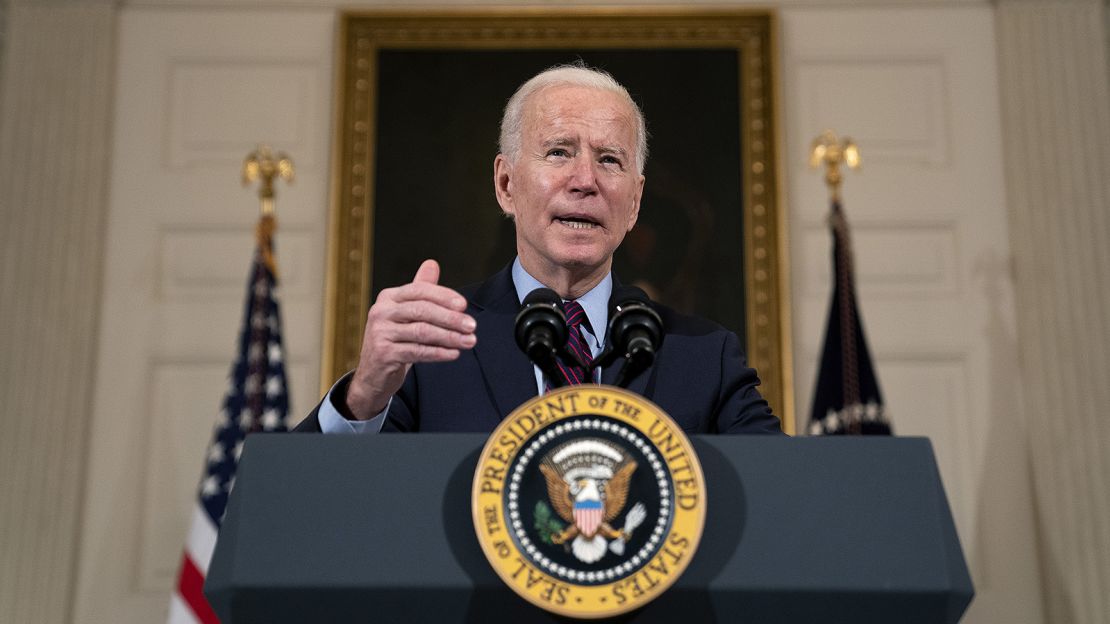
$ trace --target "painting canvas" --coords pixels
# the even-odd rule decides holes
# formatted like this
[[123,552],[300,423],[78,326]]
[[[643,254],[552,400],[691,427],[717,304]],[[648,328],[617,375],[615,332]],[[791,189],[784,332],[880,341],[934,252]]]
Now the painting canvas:
[[337,170],[330,247],[328,334],[322,378],[325,384],[355,365],[366,309],[381,289],[408,282],[423,258],[435,258],[442,264],[442,283],[455,287],[478,282],[509,263],[516,253],[512,222],[503,216],[493,194],[493,167],[501,114],[512,92],[532,75],[557,64],[581,63],[608,71],[627,88],[647,118],[650,152],[639,222],[614,257],[614,272],[622,282],[641,286],[652,298],[685,312],[707,317],[737,332],[764,381],[763,391],[786,424],[792,410],[786,390],[786,327],[778,259],[781,228],[775,178],[772,15],[748,12],[628,12],[570,9],[538,13],[387,13],[347,15],[341,30],[342,66]]

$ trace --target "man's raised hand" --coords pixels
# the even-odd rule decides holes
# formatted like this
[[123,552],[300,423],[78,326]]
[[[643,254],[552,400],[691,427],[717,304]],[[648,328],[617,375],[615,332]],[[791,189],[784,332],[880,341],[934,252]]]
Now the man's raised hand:
[[476,343],[474,319],[465,313],[467,303],[464,297],[452,289],[438,285],[440,268],[437,262],[429,259],[422,263],[411,283],[383,290],[369,310],[360,353],[359,363],[349,386],[346,401],[352,415],[361,421],[372,418],[386,407],[391,396],[400,388],[411,365],[416,362],[439,362],[457,359],[462,349],[472,348]]

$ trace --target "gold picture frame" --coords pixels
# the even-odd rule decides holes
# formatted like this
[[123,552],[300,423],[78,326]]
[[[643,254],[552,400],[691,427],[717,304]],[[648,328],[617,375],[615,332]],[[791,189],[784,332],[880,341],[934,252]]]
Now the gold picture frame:
[[[338,34],[336,114],[328,252],[327,296],[321,382],[326,389],[340,374],[356,366],[366,314],[376,288],[372,281],[375,257],[385,252],[384,244],[375,249],[375,225],[415,216],[380,213],[375,201],[381,179],[393,185],[399,169],[386,166],[394,161],[382,158],[378,141],[401,125],[406,133],[421,125],[381,118],[408,107],[388,100],[395,87],[380,86],[387,76],[415,77],[419,74],[396,65],[420,61],[442,69],[443,63],[467,62],[468,54],[509,61],[531,54],[539,58],[550,52],[590,60],[591,55],[625,55],[634,60],[641,53],[663,61],[680,54],[709,55],[722,60],[728,73],[721,84],[734,85],[735,117],[721,127],[736,128],[725,137],[736,144],[738,154],[716,153],[735,159],[736,204],[723,214],[736,228],[715,227],[715,235],[734,236],[738,269],[736,329],[744,341],[749,361],[761,374],[762,390],[789,434],[795,432],[785,232],[779,167],[777,45],[777,23],[774,12],[754,10],[580,7],[356,12],[341,15]],[[492,166],[496,129],[485,143],[473,150],[488,163],[483,182],[492,201]],[[423,227],[389,231],[398,248],[425,244]],[[440,181],[436,171],[425,181],[431,186]],[[654,67],[645,61],[643,73],[651,75]],[[713,291],[731,292],[715,281]],[[627,85],[626,75],[614,72],[615,77]],[[502,72],[481,72],[481,76],[499,76]],[[650,132],[653,117],[645,108]],[[481,220],[491,214],[483,208]]]

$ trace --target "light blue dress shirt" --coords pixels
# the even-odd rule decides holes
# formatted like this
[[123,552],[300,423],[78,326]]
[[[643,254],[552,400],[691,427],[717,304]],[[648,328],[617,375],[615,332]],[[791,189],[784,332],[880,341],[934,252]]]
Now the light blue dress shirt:
[[[593,357],[597,357],[603,349],[608,318],[608,304],[612,290],[612,277],[611,272],[597,285],[577,300],[582,307],[594,332],[583,327],[583,332]],[[332,393],[336,390],[334,385],[326,395],[318,412],[318,419],[323,433],[375,433],[380,432],[389,409],[389,403],[381,413],[366,421],[354,421],[345,419],[332,404]],[[522,302],[527,295],[534,290],[545,286],[525,271],[517,257],[513,263],[511,273],[518,300]],[[538,367],[534,366],[538,394],[544,393],[546,381],[542,372]],[[595,382],[601,370],[594,370]]]

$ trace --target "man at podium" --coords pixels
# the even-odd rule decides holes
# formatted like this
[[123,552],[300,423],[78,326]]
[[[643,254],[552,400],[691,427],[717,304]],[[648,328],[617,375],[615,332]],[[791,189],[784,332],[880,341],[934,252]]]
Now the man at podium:
[[[642,171],[648,154],[644,116],[625,88],[605,72],[578,65],[553,67],[524,82],[509,100],[501,122],[499,152],[494,161],[494,191],[501,209],[515,223],[517,258],[486,281],[457,291],[438,284],[440,269],[435,259],[422,262],[411,283],[383,290],[369,310],[357,369],[343,376],[295,431],[358,433],[386,431],[490,432],[517,406],[554,385],[590,382],[615,383],[619,366],[583,367],[571,360],[560,361],[555,381],[531,363],[514,341],[514,320],[525,297],[536,288],[550,288],[562,299],[569,331],[568,347],[585,363],[603,352],[616,279],[611,270],[613,254],[637,220],[645,178]],[[663,322],[664,339],[652,365],[627,381],[628,388],[661,406],[688,433],[781,433],[780,423],[757,390],[757,373],[746,364],[737,335],[716,324],[651,303]]]

